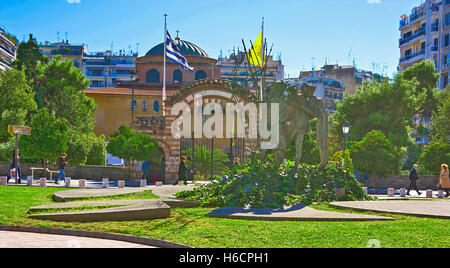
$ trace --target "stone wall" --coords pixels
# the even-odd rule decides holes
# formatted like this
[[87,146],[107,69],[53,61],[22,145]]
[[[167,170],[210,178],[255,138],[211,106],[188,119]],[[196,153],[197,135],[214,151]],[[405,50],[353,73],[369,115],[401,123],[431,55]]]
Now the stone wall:
[[[129,169],[122,167],[116,167],[94,166],[67,166],[65,170],[65,175],[74,179],[97,179],[108,178],[113,181],[116,180],[129,180]],[[42,167],[42,165],[36,164],[27,164],[21,163],[22,176],[31,176],[31,167]],[[0,162],[0,176],[7,176],[9,171],[10,163]],[[35,176],[36,177],[42,176],[42,171],[36,171]],[[59,170],[54,165],[49,168],[54,171]]]
[[[395,188],[395,189],[408,188],[410,184],[409,175],[390,175],[386,178],[378,177],[376,181],[378,186],[378,189],[382,189]],[[418,188],[424,190],[431,189],[435,189],[437,185],[438,181],[438,176],[423,176],[419,175],[421,179],[417,181]],[[363,183],[370,188],[375,189],[375,183],[374,176],[370,176],[368,181],[363,179]]]

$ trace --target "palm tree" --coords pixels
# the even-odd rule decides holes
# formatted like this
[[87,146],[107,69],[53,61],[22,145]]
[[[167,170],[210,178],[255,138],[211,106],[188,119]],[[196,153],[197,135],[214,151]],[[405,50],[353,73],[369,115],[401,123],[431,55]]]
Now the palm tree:
[[230,162],[228,156],[219,149],[213,149],[213,157],[210,151],[204,146],[198,147],[200,146],[195,145],[194,148],[189,148],[184,151],[184,155],[188,158],[187,163],[188,167],[193,169],[200,177],[207,178],[211,173],[211,159],[212,161],[213,171],[213,175],[219,175],[231,169],[226,164]]

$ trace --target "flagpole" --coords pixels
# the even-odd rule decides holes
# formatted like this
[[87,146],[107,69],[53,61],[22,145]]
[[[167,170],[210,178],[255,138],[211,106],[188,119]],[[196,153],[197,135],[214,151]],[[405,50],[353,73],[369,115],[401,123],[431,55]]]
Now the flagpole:
[[164,14],[165,19],[164,20],[164,51],[163,60],[164,64],[163,71],[163,97],[162,95],[163,103],[163,115],[165,118],[166,114],[165,104],[166,100],[166,59],[167,33],[167,14]]
[[262,80],[262,84],[260,96],[261,101],[265,100],[264,99],[265,78],[265,74],[264,65],[265,61],[264,56],[264,50],[265,52],[264,45],[264,16],[262,19],[262,36],[261,43],[262,41],[261,48],[261,68]]

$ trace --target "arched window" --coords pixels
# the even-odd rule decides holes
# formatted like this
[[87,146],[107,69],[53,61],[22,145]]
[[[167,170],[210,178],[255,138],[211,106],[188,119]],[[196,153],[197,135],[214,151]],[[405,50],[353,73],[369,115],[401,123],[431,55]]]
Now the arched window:
[[207,77],[207,75],[205,71],[201,70],[197,72],[196,72],[195,76],[195,80],[197,80],[206,79]]
[[173,83],[176,84],[181,84],[183,81],[183,74],[181,70],[175,70],[173,73]]
[[159,112],[160,110],[160,106],[159,101],[154,101],[154,112]]
[[146,75],[146,82],[149,83],[160,83],[160,74],[156,69],[152,69],[148,71]]

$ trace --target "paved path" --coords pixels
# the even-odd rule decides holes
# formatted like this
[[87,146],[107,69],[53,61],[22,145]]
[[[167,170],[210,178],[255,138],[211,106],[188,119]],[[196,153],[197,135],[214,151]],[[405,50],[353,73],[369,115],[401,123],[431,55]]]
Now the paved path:
[[131,243],[111,240],[90,238],[77,237],[71,236],[55,235],[32,233],[20,232],[0,231],[0,248],[154,248],[154,247]]
[[181,186],[163,185],[165,186],[160,186],[158,187],[154,186],[150,186],[145,189],[148,190],[152,190],[153,194],[163,198],[173,198],[175,197],[175,193],[180,192],[187,190],[192,190],[196,187],[193,185],[185,186]]
[[379,221],[394,220],[394,218],[377,216],[335,212],[321,211],[313,209],[302,204],[300,204],[290,208],[280,209],[253,209],[231,208],[224,208],[215,210],[207,214],[206,216],[216,218],[240,219],[245,220],[256,220],[279,221]]
[[414,216],[431,218],[450,219],[450,201],[446,200],[440,201],[361,201],[339,202],[335,202],[330,205],[333,207],[345,209],[352,209],[360,211],[370,211],[384,213],[400,214]]
[[136,193],[140,193],[148,189],[146,188],[121,188],[123,189],[115,188],[110,188],[106,189],[95,189],[73,190],[57,192],[53,195],[56,202],[64,202],[76,199],[80,199],[98,197],[118,196]]

